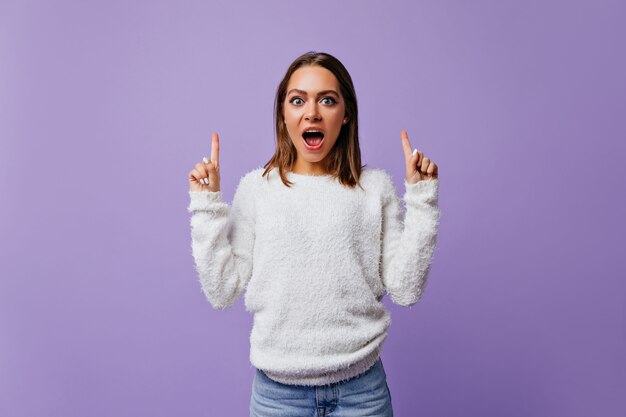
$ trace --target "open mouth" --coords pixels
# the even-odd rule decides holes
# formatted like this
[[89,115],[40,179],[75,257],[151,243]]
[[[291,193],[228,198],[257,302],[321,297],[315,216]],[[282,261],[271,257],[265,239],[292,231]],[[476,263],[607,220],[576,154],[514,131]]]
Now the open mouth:
[[304,132],[302,136],[307,149],[314,150],[321,148],[323,141],[324,136],[323,132],[319,131],[310,130]]

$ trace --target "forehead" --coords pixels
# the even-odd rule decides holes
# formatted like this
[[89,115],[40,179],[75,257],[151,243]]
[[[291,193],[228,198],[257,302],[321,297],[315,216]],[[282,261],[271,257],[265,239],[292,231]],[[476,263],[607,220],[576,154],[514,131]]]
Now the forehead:
[[309,92],[314,92],[322,90],[327,90],[331,89],[339,91],[339,84],[336,78],[332,72],[325,68],[320,66],[304,66],[295,71],[291,76],[287,87],[287,91],[293,88],[295,88]]

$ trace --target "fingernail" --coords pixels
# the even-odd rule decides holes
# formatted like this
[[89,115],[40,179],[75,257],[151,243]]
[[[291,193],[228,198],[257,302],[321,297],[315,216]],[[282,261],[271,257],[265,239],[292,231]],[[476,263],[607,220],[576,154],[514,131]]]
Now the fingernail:
[[417,152],[417,151],[416,147],[413,151],[413,155],[415,156]]
[[203,162],[206,164],[208,164],[208,159],[205,157],[203,157]]
[[208,179],[206,178],[204,178],[203,181],[205,185],[208,185],[209,183]]

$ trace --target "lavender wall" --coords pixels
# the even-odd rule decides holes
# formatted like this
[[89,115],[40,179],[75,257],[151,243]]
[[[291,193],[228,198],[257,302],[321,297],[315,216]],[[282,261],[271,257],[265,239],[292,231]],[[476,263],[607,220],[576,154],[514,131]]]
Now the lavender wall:
[[624,242],[625,66],[624,3],[605,1],[320,1],[316,2],[140,1],[5,1],[0,4],[0,415],[10,417],[43,416],[246,416],[253,373],[248,357],[251,318],[240,301],[228,311],[213,310],[202,294],[193,267],[188,219],[187,173],[210,149],[210,131],[221,133],[222,189],[229,202],[241,175],[267,161],[273,151],[272,100],[278,82],[291,60],[307,50],[328,51],[342,60],[353,76],[359,100],[364,163],[389,170],[402,194],[403,160],[399,131],[406,128],[413,144],[440,165],[442,225],[428,287],[422,302],[407,310],[385,299],[394,320],[382,352],[397,415],[438,417],[623,416],[626,411],[626,346]]

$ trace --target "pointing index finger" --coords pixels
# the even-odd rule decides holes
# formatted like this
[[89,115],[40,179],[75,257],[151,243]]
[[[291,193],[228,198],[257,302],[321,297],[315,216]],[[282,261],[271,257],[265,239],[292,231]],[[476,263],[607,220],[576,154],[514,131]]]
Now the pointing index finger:
[[217,165],[219,166],[219,137],[217,132],[213,132],[212,136],[211,157],[211,161]]
[[411,145],[409,141],[407,132],[403,130],[401,133],[402,141],[402,145],[405,157],[408,161],[413,155],[411,148]]

